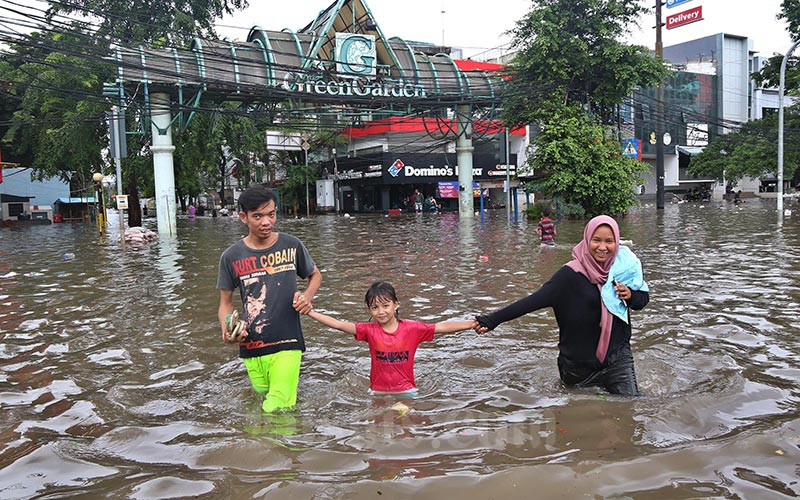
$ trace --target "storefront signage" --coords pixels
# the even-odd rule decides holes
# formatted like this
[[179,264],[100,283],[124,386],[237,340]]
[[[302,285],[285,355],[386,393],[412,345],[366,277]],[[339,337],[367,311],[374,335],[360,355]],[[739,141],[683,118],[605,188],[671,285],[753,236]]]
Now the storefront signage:
[[335,49],[336,71],[342,76],[374,76],[376,73],[376,47],[374,35],[351,33],[336,33],[336,45]]
[[[403,153],[397,156],[384,152],[357,158],[339,158],[335,179],[358,182],[364,180],[363,184],[407,184],[432,183],[458,180],[459,167],[453,164],[458,160],[455,154],[429,153]],[[497,164],[494,155],[489,153],[480,153],[473,156],[473,179],[500,179],[505,177],[506,173],[515,174],[518,169],[514,164],[517,156],[512,154],[508,167],[504,164]],[[330,172],[335,169],[332,161],[323,167]]]
[[337,81],[329,80],[305,80],[302,76],[289,72],[284,78],[282,86],[285,90],[292,92],[322,96],[358,97],[407,98],[427,98],[427,91],[421,84],[408,82],[403,79],[394,80],[388,79],[381,81],[370,79],[360,78]]
[[[459,166],[446,166],[438,167],[432,166],[419,168],[407,165],[403,166],[403,173],[405,177],[447,177],[458,176],[459,170]],[[483,168],[472,168],[473,176],[483,176]]]
[[[437,186],[440,198],[459,198],[458,189],[458,181],[448,181],[446,182],[439,182]],[[480,189],[477,182],[473,181],[473,197],[480,197]],[[484,196],[488,196],[488,189],[484,189]]]
[[703,19],[702,12],[702,6],[699,6],[692,9],[680,12],[676,14],[667,16],[666,23],[666,29],[671,29],[695,22]]
[[499,164],[495,166],[495,170],[489,170],[488,173],[489,176],[507,176],[507,169],[510,176],[515,174],[516,165],[507,165]]

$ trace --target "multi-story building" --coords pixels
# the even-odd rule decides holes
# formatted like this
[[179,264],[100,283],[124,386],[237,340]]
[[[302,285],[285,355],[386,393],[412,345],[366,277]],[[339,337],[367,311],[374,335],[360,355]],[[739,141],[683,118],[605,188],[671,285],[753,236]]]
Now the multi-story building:
[[[696,188],[709,189],[717,199],[726,192],[726,182],[695,177],[687,173],[691,158],[702,150],[714,136],[735,131],[748,120],[759,119],[778,108],[778,90],[755,85],[751,75],[762,67],[767,59],[756,54],[750,38],[724,33],[713,35],[664,48],[664,58],[677,71],[666,81],[664,94],[665,146],[665,191],[682,194]],[[653,195],[656,191],[655,168],[655,88],[636,92],[633,99],[634,105],[629,119],[634,123],[635,135],[643,145],[643,157],[652,167],[644,189],[644,194]],[[735,189],[753,193],[774,188],[774,177],[761,179],[741,179]]]

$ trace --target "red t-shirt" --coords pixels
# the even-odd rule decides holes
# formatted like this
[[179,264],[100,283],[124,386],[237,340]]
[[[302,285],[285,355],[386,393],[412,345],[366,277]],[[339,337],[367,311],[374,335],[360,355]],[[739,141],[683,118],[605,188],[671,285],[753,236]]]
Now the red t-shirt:
[[413,366],[415,351],[421,342],[433,340],[434,336],[435,325],[415,321],[399,320],[398,329],[392,333],[385,332],[377,322],[357,323],[355,339],[368,342],[371,356],[370,386],[371,390],[390,392],[400,392],[416,388],[414,377]]

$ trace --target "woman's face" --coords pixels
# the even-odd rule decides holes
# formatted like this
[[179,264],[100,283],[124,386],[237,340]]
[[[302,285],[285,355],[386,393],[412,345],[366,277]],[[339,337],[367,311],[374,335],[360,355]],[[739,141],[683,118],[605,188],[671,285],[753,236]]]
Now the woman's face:
[[616,241],[611,227],[607,225],[601,225],[596,229],[589,242],[589,250],[590,254],[598,264],[603,264],[606,262],[615,254],[616,248]]

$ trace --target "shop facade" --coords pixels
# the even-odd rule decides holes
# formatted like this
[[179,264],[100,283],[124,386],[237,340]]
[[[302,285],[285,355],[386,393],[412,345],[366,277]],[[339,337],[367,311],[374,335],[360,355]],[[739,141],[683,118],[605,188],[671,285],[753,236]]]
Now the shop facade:
[[[324,163],[322,178],[318,183],[318,191],[331,188],[335,178],[337,184],[333,190],[338,193],[341,212],[387,211],[391,209],[413,211],[414,194],[417,189],[426,198],[433,196],[441,206],[442,210],[458,210],[458,193],[465,189],[472,189],[476,201],[475,205],[479,206],[479,196],[483,194],[485,207],[496,206],[505,201],[506,164],[498,164],[495,155],[474,153],[472,171],[473,182],[471,187],[460,186],[458,180],[459,170],[455,153],[405,153],[384,152],[360,156],[356,158],[342,158]],[[516,155],[510,155],[510,166],[511,188],[516,187],[515,173]]]

